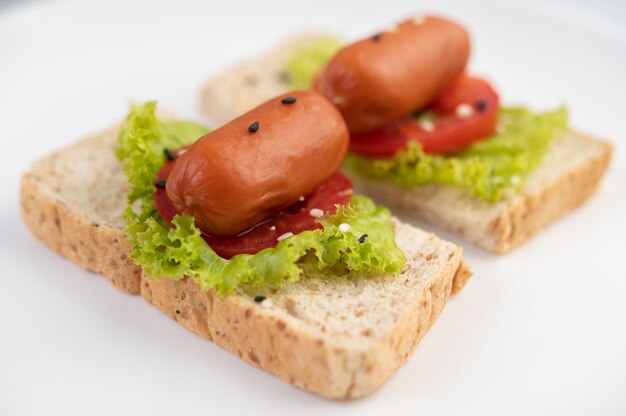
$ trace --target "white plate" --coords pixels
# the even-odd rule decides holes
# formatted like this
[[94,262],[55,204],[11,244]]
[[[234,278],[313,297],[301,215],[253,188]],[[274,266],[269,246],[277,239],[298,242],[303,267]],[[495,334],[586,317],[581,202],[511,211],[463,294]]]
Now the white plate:
[[[30,3],[0,11],[0,135],[3,146],[0,229],[2,264],[0,298],[0,415],[225,414],[431,414],[527,415],[532,414],[626,414],[626,274],[624,264],[626,253],[626,126],[626,36],[624,8],[612,3],[608,16],[570,4],[470,2],[436,2],[421,6],[414,1],[366,2],[311,1],[307,2],[205,2],[139,3],[118,0],[95,3],[74,1]],[[185,117],[198,118],[197,97],[202,80],[247,56],[261,53],[280,39],[305,28],[323,28],[350,37],[370,33],[412,11],[435,7],[470,26],[474,42],[473,69],[494,79],[507,102],[521,102],[542,108],[568,103],[574,125],[613,140],[617,153],[597,197],[513,253],[499,258],[466,244],[465,252],[476,273],[464,292],[452,301],[404,367],[376,393],[364,399],[346,403],[327,401],[299,390],[243,362],[218,347],[190,333],[139,298],[112,289],[106,281],[63,260],[32,237],[21,223],[17,199],[19,176],[32,160],[113,122],[124,115],[128,102],[156,98]],[[460,243],[453,235],[441,234]]]

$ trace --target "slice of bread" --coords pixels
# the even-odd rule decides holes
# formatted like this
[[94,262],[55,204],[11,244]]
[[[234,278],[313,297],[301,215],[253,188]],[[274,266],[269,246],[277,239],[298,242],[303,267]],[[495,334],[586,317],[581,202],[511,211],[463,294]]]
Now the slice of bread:
[[472,274],[461,256],[461,248],[414,227],[394,221],[398,244],[407,256],[408,263],[401,274],[351,279],[304,276],[299,282],[286,284],[279,290],[266,296],[272,304],[254,302],[254,294],[238,293],[220,299],[212,291],[202,292],[192,280],[173,281],[166,278],[154,280],[144,275],[128,258],[130,247],[123,232],[122,212],[126,204],[128,185],[120,163],[114,155],[117,131],[116,127],[86,139],[36,162],[23,176],[21,187],[21,204],[24,221],[33,234],[57,252],[85,268],[102,274],[122,291],[142,296],[189,330],[222,346],[248,362],[270,372],[299,387],[329,398],[354,398],[370,393],[386,380],[411,354],[416,344],[440,314],[450,295],[460,290]]
[[288,79],[285,64],[294,50],[314,44],[318,41],[321,35],[307,34],[293,39],[257,59],[246,62],[211,80],[209,84],[204,88],[201,95],[200,104],[203,111],[217,125],[221,125],[246,112],[263,102],[288,90]]
[[[464,237],[468,240],[494,253],[505,253],[526,241],[554,221],[583,203],[595,192],[608,165],[612,150],[611,146],[607,143],[575,131],[570,131],[554,141],[542,165],[530,174],[521,192],[496,204],[487,203],[473,196],[463,189],[441,185],[432,185],[403,188],[386,181],[371,181],[346,172],[352,177],[356,190],[376,199],[379,203],[431,222]],[[288,88],[280,74],[285,71],[285,62],[294,50],[314,42],[317,36],[302,36],[255,60],[243,63],[233,70],[210,81],[204,88],[201,95],[201,107],[206,116],[220,124],[272,97],[285,92]],[[248,79],[255,79],[256,83],[248,83]]]

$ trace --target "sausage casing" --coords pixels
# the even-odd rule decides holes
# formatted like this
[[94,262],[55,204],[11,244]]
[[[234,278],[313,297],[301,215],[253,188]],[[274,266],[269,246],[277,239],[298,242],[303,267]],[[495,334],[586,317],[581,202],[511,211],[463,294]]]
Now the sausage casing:
[[272,99],[202,137],[178,158],[166,182],[167,194],[178,212],[193,215],[199,228],[208,233],[216,235],[231,235],[240,233],[292,204],[324,182],[339,168],[348,148],[349,133],[340,113],[326,98],[312,91],[299,91],[289,93]]
[[469,36],[464,28],[448,20],[432,16],[405,20],[393,28],[345,47],[332,58],[316,80],[314,88],[332,101],[341,111],[351,133],[364,133],[380,128],[401,117],[422,108],[432,101],[438,93],[463,72],[469,58],[470,48]]

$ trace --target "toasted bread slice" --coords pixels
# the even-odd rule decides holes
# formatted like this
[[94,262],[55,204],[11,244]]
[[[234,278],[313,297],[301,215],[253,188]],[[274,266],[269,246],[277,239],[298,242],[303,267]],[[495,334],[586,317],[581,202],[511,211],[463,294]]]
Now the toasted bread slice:
[[[431,185],[403,188],[386,181],[372,181],[347,172],[351,176],[357,190],[372,197],[382,204],[430,222],[464,237],[475,244],[495,253],[505,253],[526,241],[551,223],[585,202],[597,189],[610,160],[612,149],[609,144],[576,131],[570,131],[554,141],[542,165],[530,173],[523,189],[520,193],[495,204],[485,202],[456,187],[441,185]],[[285,63],[295,49],[314,43],[317,36],[303,36],[281,46],[265,55],[236,67],[232,71],[215,78],[206,85],[201,94],[201,109],[215,123],[225,123],[239,114],[274,96],[284,93],[288,86],[284,81]]]
[[176,281],[165,278],[154,280],[146,276],[128,258],[130,247],[122,230],[124,223],[122,216],[129,187],[121,165],[114,155],[117,132],[116,126],[38,161],[23,176],[21,187],[21,202],[24,221],[33,234],[57,252],[85,268],[102,274],[122,291],[142,296],[189,330],[222,346],[245,360],[278,376],[292,384],[329,398],[354,398],[370,393],[384,382],[411,354],[416,344],[440,314],[450,295],[459,291],[472,274],[462,258],[461,248],[411,226],[395,221],[397,242],[409,260],[402,274],[351,279],[305,276],[298,282],[285,284],[262,304],[254,301],[253,294],[237,293],[220,299],[211,291],[203,293],[191,279]]

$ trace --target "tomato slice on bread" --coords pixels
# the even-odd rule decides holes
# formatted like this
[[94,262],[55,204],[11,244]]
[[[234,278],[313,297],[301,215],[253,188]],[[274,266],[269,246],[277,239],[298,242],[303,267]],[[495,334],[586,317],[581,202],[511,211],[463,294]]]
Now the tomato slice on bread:
[[[353,192],[352,185],[349,179],[339,172],[336,172],[324,183],[315,188],[310,194],[303,196],[302,200],[295,203],[277,214],[258,223],[249,229],[236,235],[225,236],[213,235],[201,231],[202,237],[219,256],[228,259],[238,254],[253,254],[263,249],[276,246],[279,242],[279,237],[292,233],[294,235],[306,230],[321,228],[320,224],[316,221],[319,215],[331,215],[335,213],[338,205],[344,205],[348,203]],[[177,212],[167,195],[164,184],[175,162],[168,160],[157,175],[155,182],[156,188],[153,198],[158,212],[170,225]]]
[[350,150],[359,155],[375,158],[391,158],[398,150],[405,149],[411,140],[418,141],[426,153],[437,154],[451,153],[462,149],[495,133],[498,116],[499,102],[498,95],[488,82],[478,78],[462,75],[444,90],[426,110],[433,113],[437,117],[432,121],[419,121],[409,115],[379,130],[351,136]]

